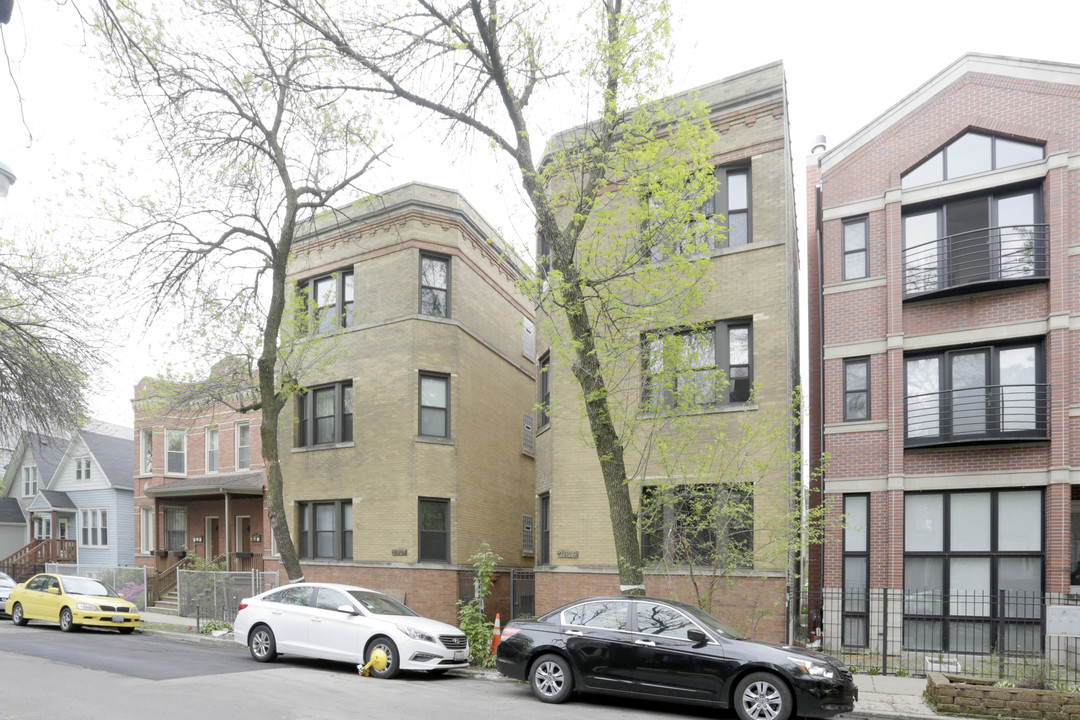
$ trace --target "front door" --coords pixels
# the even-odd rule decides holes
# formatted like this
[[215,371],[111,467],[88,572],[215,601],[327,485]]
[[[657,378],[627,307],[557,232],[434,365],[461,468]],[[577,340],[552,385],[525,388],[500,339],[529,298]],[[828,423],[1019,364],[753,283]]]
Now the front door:
[[57,523],[57,538],[63,540],[69,539],[69,522],[67,518],[58,518]]
[[219,542],[218,538],[220,529],[219,518],[215,516],[208,516],[205,520],[205,560],[211,563],[218,554]]
[[[236,533],[234,544],[236,553],[251,553],[251,548],[250,536],[251,532],[251,520],[250,516],[237,516],[235,525]],[[250,564],[245,565],[246,559],[251,555],[237,556],[237,570],[243,570],[251,568]]]

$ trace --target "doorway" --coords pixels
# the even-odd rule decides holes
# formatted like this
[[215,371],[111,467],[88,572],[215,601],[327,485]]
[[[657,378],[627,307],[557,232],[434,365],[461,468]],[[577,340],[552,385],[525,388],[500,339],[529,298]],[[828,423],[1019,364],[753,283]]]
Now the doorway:
[[216,556],[219,544],[218,539],[220,528],[218,516],[207,516],[205,519],[205,540],[204,544],[205,552],[205,560],[212,563]]

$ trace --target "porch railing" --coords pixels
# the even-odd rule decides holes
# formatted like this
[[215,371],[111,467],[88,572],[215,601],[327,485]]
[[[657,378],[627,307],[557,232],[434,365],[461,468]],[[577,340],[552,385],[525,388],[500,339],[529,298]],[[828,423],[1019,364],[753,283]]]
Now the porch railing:
[[11,567],[28,565],[37,566],[55,562],[64,563],[74,563],[77,558],[77,546],[75,540],[51,538],[47,539],[38,539],[31,542],[0,562],[2,565]]

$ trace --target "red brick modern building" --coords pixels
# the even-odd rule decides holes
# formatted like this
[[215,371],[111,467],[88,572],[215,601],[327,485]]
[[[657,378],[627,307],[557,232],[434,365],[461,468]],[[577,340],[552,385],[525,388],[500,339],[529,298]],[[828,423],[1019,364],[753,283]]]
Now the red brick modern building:
[[829,520],[827,541],[810,558],[810,588],[824,590],[824,600],[812,607],[811,628],[822,627],[826,648],[918,663],[932,651],[965,663],[988,652],[1039,652],[1045,649],[1043,597],[1069,593],[1080,554],[1080,444],[1080,83],[1080,66],[968,53],[837,146],[811,157],[808,168],[811,457],[829,455],[821,489]]

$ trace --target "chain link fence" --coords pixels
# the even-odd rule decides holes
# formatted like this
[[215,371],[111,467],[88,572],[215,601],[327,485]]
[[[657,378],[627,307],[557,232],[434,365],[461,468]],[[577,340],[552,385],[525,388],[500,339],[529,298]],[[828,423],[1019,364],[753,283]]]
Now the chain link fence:
[[240,600],[280,586],[280,579],[278,571],[260,571],[236,572],[189,570],[177,570],[178,612],[180,616],[197,619],[202,622],[213,620],[233,624],[238,610]]
[[45,567],[45,572],[94,578],[107,584],[123,597],[136,605],[141,612],[146,611],[147,605],[147,575],[145,567],[119,566],[106,566],[48,563]]

